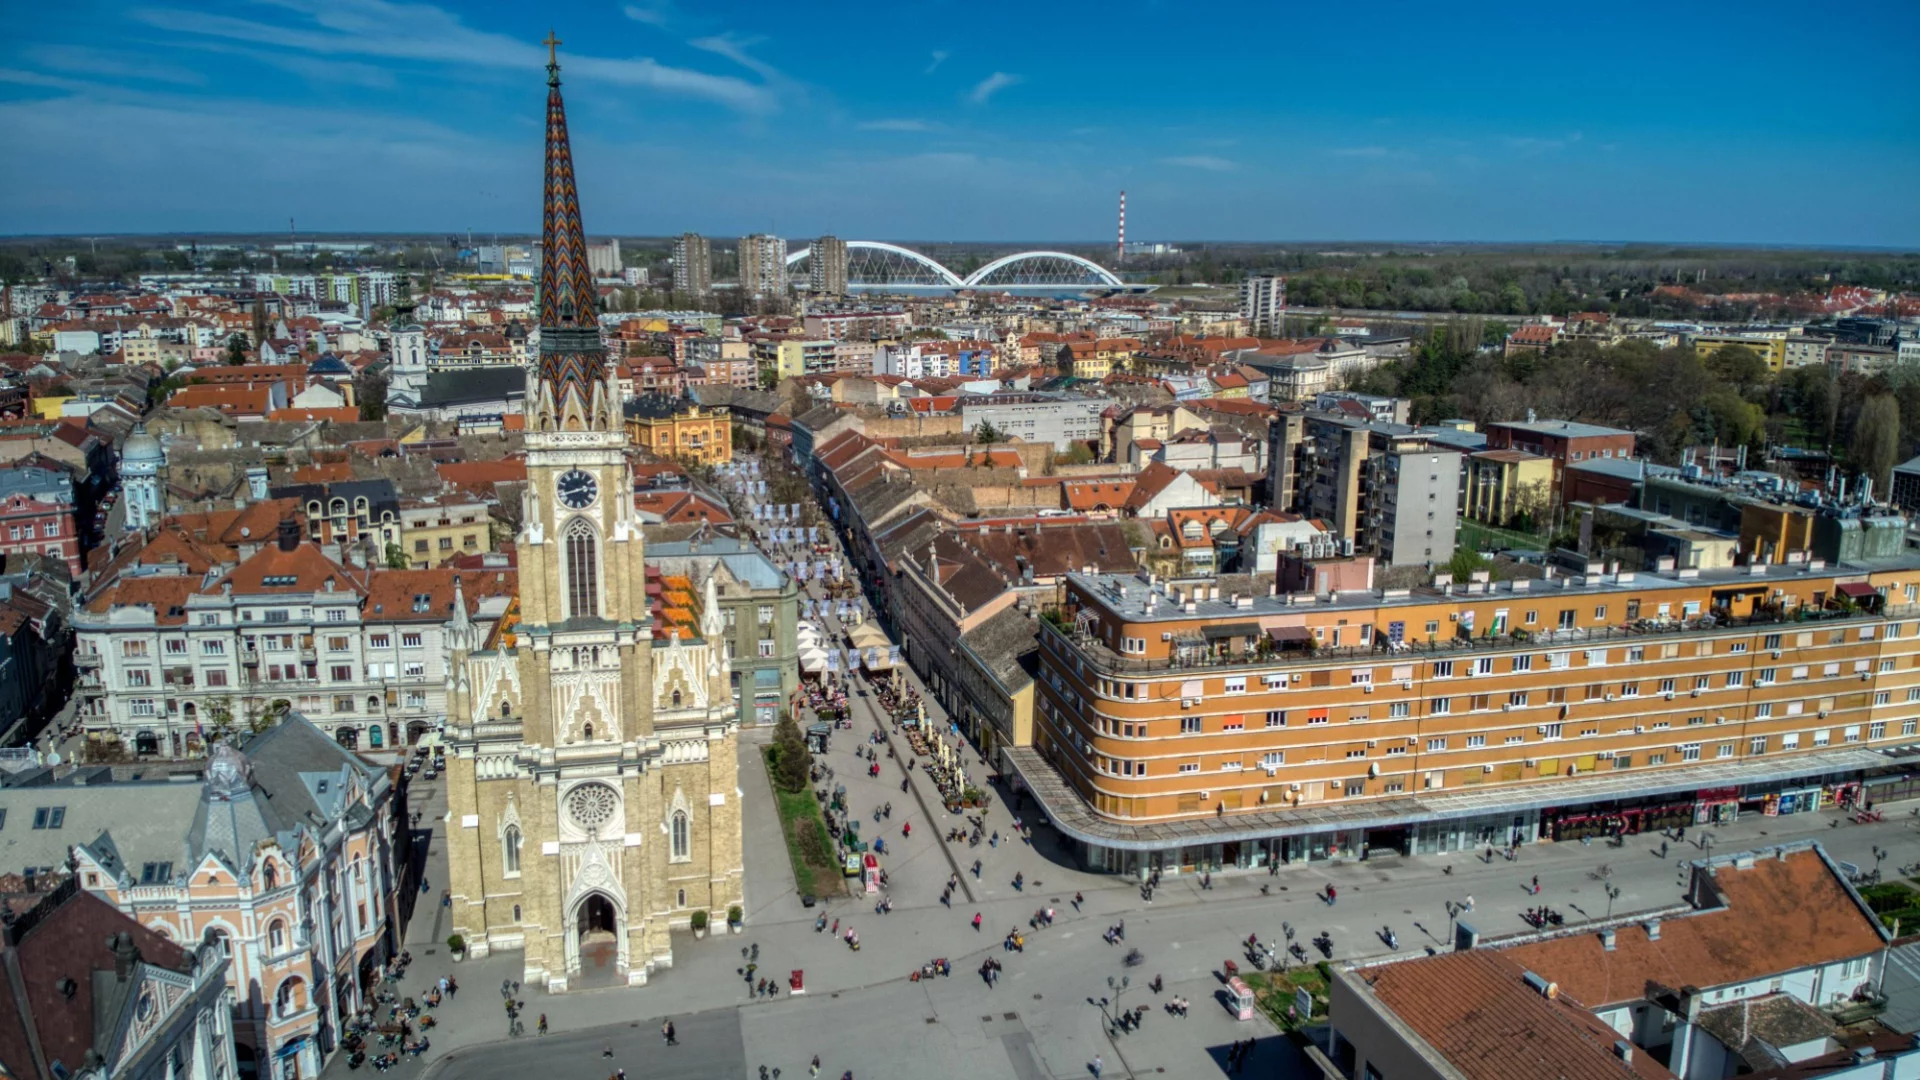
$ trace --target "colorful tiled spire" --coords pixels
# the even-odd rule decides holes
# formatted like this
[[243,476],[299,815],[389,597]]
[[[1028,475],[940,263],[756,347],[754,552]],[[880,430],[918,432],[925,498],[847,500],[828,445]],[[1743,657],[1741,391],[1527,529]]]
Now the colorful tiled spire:
[[542,262],[539,284],[539,384],[529,408],[534,430],[614,430],[607,388],[605,351],[597,319],[596,291],[588,262],[557,61],[558,39],[551,32],[544,42],[550,49],[543,218]]

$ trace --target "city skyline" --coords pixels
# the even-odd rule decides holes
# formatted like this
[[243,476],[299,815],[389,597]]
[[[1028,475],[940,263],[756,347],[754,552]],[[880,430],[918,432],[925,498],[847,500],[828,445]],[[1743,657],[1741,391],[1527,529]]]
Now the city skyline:
[[[1129,237],[1138,240],[1483,242],[1630,241],[1886,248],[1920,243],[1920,212],[1899,180],[1920,163],[1914,72],[1894,64],[1854,71],[1844,95],[1812,94],[1786,79],[1728,87],[1728,72],[1792,71],[1807,47],[1755,9],[1677,11],[1634,5],[1573,19],[1522,7],[1487,6],[1467,21],[1403,9],[1362,25],[1320,12],[1218,11],[1180,26],[1157,4],[1032,12],[990,9],[962,23],[946,8],[829,21],[762,5],[576,4],[528,15],[490,2],[453,6],[372,0],[188,7],[101,0],[21,17],[15,63],[0,75],[0,121],[34,157],[0,182],[0,233],[279,232],[291,217],[303,232],[527,232],[538,206],[525,82],[543,64],[549,22],[561,38],[590,233],[664,236],[686,231],[979,241],[1025,236],[1095,241],[1112,236],[1118,190],[1129,190]],[[1920,25],[1913,8],[1890,4],[1851,20],[1897,38]]]

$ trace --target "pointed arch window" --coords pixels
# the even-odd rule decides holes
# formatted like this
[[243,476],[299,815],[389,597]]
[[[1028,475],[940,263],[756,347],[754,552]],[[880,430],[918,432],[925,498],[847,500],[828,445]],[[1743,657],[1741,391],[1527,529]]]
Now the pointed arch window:
[[690,860],[690,829],[689,816],[686,811],[675,809],[671,819],[671,859],[678,861]]
[[518,825],[509,824],[502,832],[504,876],[518,876],[520,872],[520,853],[522,834]]
[[592,527],[585,518],[575,518],[566,530],[565,539],[567,613],[569,618],[597,617],[599,613],[598,604],[598,564],[597,537]]

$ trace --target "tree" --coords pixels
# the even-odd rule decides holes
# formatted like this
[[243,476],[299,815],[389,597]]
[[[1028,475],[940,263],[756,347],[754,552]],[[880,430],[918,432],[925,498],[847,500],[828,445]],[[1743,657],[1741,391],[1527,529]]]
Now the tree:
[[237,332],[230,337],[227,345],[226,364],[236,366],[247,364],[247,340],[245,334]]
[[809,783],[812,758],[796,720],[789,710],[782,710],[774,732],[775,764],[773,780],[778,789],[789,792],[805,791]]
[[1448,570],[1457,584],[1469,581],[1472,573],[1488,569],[1487,560],[1478,552],[1470,548],[1460,547],[1455,550],[1448,564]]
[[1744,393],[1764,383],[1768,377],[1768,367],[1764,358],[1753,349],[1743,345],[1727,345],[1716,349],[1707,357],[1706,366],[1713,375]]
[[353,386],[360,419],[364,421],[378,421],[386,419],[387,401],[388,379],[385,375],[370,368],[361,371],[353,377]]
[[1848,458],[1858,472],[1873,482],[1874,490],[1884,495],[1890,490],[1891,470],[1898,461],[1900,446],[1900,419],[1898,403],[1891,395],[1879,394],[1867,399],[1861,408],[1849,445]]
[[976,428],[974,432],[975,441],[984,444],[990,444],[1004,440],[1005,436],[990,421],[982,421]]
[[389,569],[402,570],[409,569],[411,564],[408,556],[400,544],[391,542],[386,545],[384,559],[386,565]]

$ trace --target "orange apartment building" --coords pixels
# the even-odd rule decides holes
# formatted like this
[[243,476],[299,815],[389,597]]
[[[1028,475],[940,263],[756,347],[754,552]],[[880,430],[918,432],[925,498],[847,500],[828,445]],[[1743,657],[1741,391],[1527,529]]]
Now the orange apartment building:
[[1071,574],[1063,605],[1043,623],[1033,745],[1004,751],[1009,765],[1092,867],[1119,872],[1253,866],[1385,851],[1422,854],[1723,821],[1741,812],[1789,813],[1887,796],[1886,752],[1920,742],[1920,560],[1825,567],[1817,560],[1714,571],[1672,569],[1649,572],[1568,574],[1533,581],[1437,583],[1430,588],[1290,595],[1221,595],[1219,581]]

